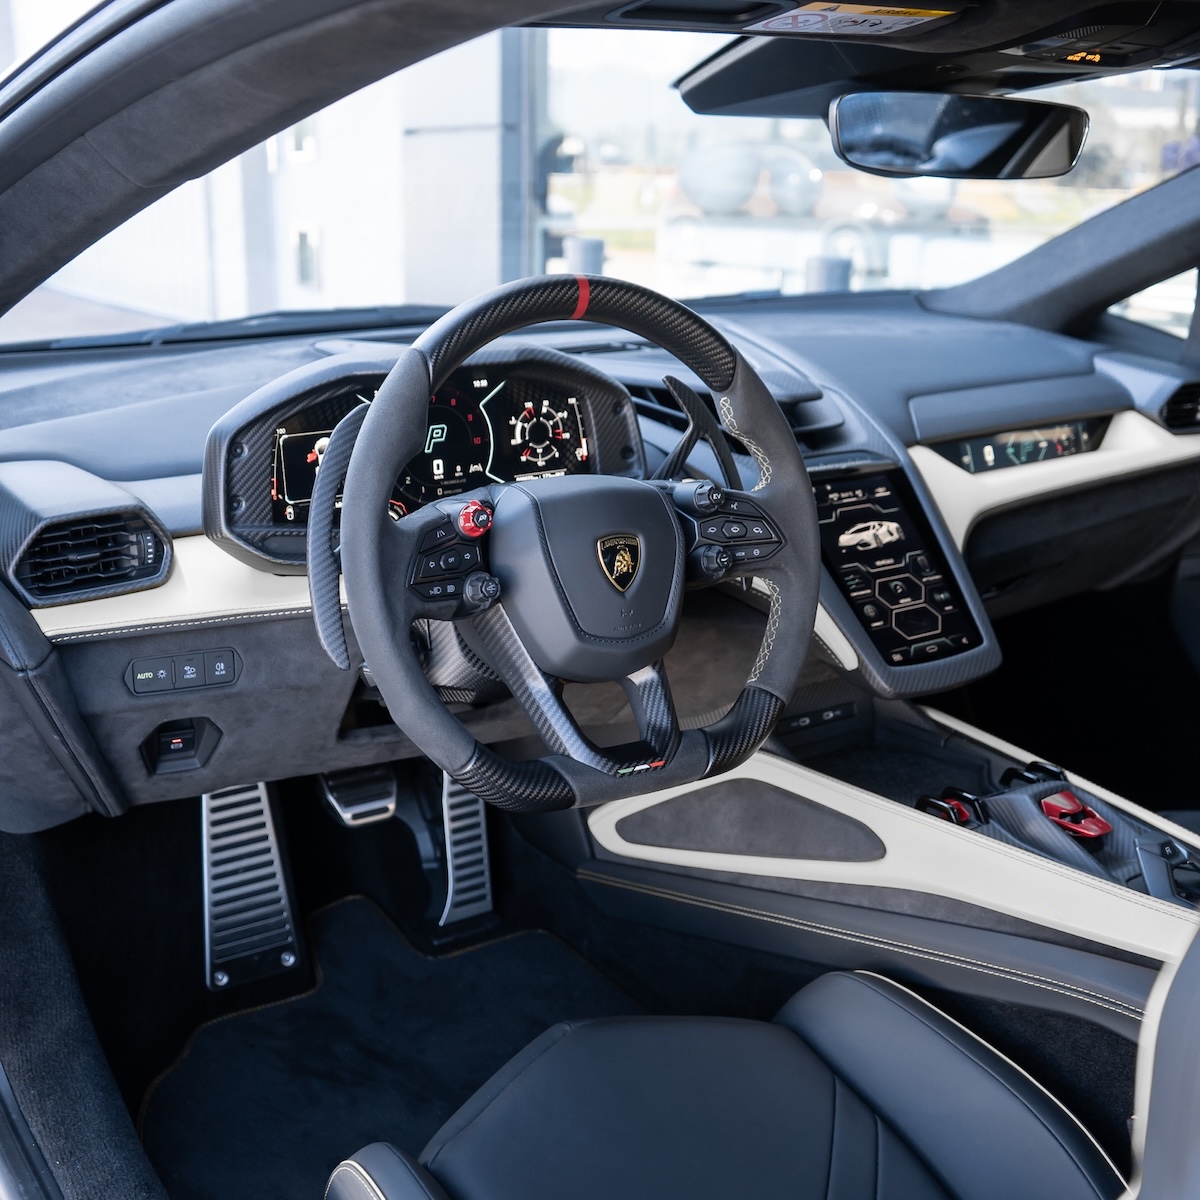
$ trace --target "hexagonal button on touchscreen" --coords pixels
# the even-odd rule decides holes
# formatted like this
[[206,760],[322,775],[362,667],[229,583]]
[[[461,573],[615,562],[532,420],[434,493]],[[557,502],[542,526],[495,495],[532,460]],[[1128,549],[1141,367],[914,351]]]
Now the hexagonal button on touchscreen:
[[903,636],[908,639],[916,639],[933,635],[941,631],[941,619],[939,615],[924,605],[898,610],[893,616],[893,627]]

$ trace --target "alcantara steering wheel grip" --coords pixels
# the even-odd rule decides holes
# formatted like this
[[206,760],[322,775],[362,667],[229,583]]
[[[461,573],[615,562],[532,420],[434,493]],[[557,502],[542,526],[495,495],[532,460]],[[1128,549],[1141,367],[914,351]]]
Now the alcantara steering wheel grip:
[[[799,449],[780,409],[756,373],[723,335],[687,307],[634,284],[605,278],[551,275],[506,285],[460,306],[435,323],[400,357],[365,414],[352,414],[334,431],[313,501],[310,535],[332,523],[332,503],[345,466],[341,521],[341,563],[354,633],[392,717],[423,753],[481,798],[509,811],[532,812],[600,803],[713,776],[751,756],[768,736],[796,685],[811,640],[819,583],[820,549],[814,500]],[[541,322],[581,319],[621,327],[670,351],[711,389],[723,427],[755,459],[759,478],[749,492],[730,491],[713,483],[575,475],[496,485],[430,504],[396,522],[387,515],[394,480],[425,445],[430,397],[458,365],[496,337]],[[725,718],[702,730],[681,731],[661,661],[676,637],[685,587],[743,575],[758,576],[771,596],[765,636],[742,693]],[[530,762],[505,760],[480,743],[445,707],[424,674],[409,632],[415,619],[455,620],[466,642],[499,673],[530,718],[551,753]],[[641,741],[602,751],[588,741],[560,699],[562,681],[618,680],[629,700]],[[309,575],[315,598],[331,581]]]

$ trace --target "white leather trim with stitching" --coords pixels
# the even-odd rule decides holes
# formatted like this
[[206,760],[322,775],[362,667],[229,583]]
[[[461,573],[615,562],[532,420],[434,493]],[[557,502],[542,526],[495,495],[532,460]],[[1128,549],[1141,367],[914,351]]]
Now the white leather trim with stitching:
[[1147,1116],[1150,1106],[1158,1034],[1165,1004],[1177,972],[1177,963],[1168,963],[1159,973],[1148,997],[1138,1048],[1135,1079],[1134,1110],[1130,1125],[1133,1165],[1132,1177],[1128,1189],[1119,1200],[1135,1200],[1140,1193],[1147,1127]]
[[936,502],[956,545],[962,549],[973,525],[986,513],[1075,488],[1200,458],[1200,436],[1175,435],[1135,410],[1115,413],[1098,450],[1055,460],[1025,464],[1018,468],[971,474],[924,445],[911,446],[908,453]]
[[818,604],[815,624],[814,635],[837,665],[846,671],[855,671],[859,665],[859,660],[852,644],[824,607]]
[[624,817],[710,785],[704,781],[599,806],[587,819],[592,836],[609,852],[627,859],[748,875],[888,887],[949,897],[1161,961],[1178,962],[1194,935],[1200,915],[971,832],[781,758],[761,752],[721,777],[723,781],[741,778],[764,782],[838,811],[869,826],[887,847],[884,857],[870,862],[845,862],[728,854],[641,845],[624,840],[617,824]]
[[124,595],[33,610],[33,616],[50,640],[148,631],[156,627],[173,628],[249,618],[297,614],[311,609],[306,575],[275,575],[238,561],[202,534],[175,539],[172,568],[168,580],[159,587]]

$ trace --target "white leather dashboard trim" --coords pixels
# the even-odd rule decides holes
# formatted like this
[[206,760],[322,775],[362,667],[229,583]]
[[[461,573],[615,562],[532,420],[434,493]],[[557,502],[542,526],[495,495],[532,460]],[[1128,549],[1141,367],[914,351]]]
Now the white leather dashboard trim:
[[307,577],[273,575],[240,562],[202,535],[175,538],[173,566],[166,582],[159,587],[125,595],[33,610],[33,615],[48,638],[57,639],[133,633],[158,627],[195,625],[273,615],[288,615],[307,611],[311,608]]
[[910,446],[909,455],[935,500],[957,546],[962,549],[973,525],[984,514],[1039,497],[1200,458],[1200,435],[1176,435],[1140,413],[1129,409],[1114,414],[1099,448],[1088,453],[972,475],[925,445]]
[[706,781],[607,804],[594,810],[587,821],[592,835],[605,850],[628,859],[746,875],[877,886],[927,893],[964,901],[1103,944],[1172,963],[1182,957],[1200,922],[1200,915],[1060,865],[1023,850],[931,818],[914,810],[774,755],[760,753],[720,778],[759,780],[828,807],[868,825],[885,844],[885,857],[871,862],[843,862],[728,854],[641,845],[626,841],[616,829],[620,819],[710,784]]
[[[134,633],[157,628],[175,628],[265,617],[293,615],[311,611],[307,577],[274,575],[240,562],[202,535],[175,538],[172,571],[162,586],[121,596],[33,610],[33,617],[50,640],[74,640]],[[858,659],[852,645],[823,608],[818,608],[814,634],[844,671],[857,669]]]

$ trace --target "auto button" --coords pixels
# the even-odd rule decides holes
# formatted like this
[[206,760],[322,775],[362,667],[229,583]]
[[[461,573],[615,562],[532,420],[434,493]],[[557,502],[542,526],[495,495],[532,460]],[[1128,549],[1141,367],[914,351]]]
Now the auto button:
[[131,669],[132,690],[136,693],[143,694],[172,690],[174,686],[173,661],[170,657],[140,659],[133,663]]

